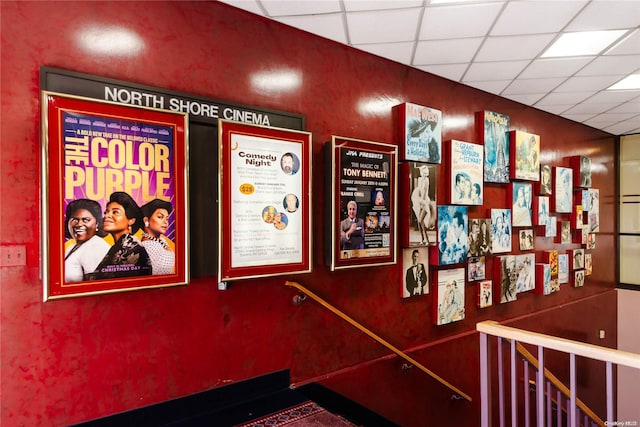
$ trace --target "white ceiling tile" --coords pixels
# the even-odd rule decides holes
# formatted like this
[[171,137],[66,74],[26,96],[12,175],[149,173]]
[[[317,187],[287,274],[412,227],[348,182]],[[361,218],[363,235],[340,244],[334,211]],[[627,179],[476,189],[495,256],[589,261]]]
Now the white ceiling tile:
[[569,21],[579,12],[586,2],[585,0],[573,1],[516,1],[509,2],[494,26],[491,31],[491,35],[536,34],[557,32],[564,28]]
[[624,103],[628,101],[632,100],[636,98],[640,92],[639,90],[633,91],[610,91],[604,90],[597,93],[583,102],[598,103]]
[[564,78],[557,77],[555,78],[525,79],[519,78],[513,81],[505,90],[502,94],[534,94],[538,93],[546,94],[565,80]]
[[569,25],[565,30],[568,31],[581,31],[600,30],[630,28],[635,27],[639,24],[640,10],[640,2],[633,0],[614,1],[608,0],[606,1],[591,1],[577,16]]
[[471,60],[475,54],[483,38],[469,38],[465,39],[444,40],[432,41],[418,41],[416,51],[413,61],[415,65],[442,64],[467,62]]
[[593,114],[581,114],[577,113],[573,114],[563,113],[561,116],[568,119],[581,123],[593,117],[595,115]]
[[626,122],[622,123],[618,123],[612,126],[607,127],[603,129],[606,132],[616,135],[630,135],[640,133],[640,124],[634,125],[633,123]]
[[635,113],[616,114],[607,112],[608,113],[603,113],[596,116],[590,120],[594,121],[599,120],[603,122],[608,122],[609,124],[618,122],[632,118],[639,114]]
[[629,134],[640,133],[640,117],[636,117],[636,118],[604,128],[604,130],[615,135],[620,135]]
[[490,3],[486,4],[479,4],[431,7],[426,7],[419,36],[419,40],[433,40],[451,38],[459,38],[485,36],[493,23],[502,7],[502,3]]
[[538,59],[534,60],[522,73],[519,77],[522,78],[533,78],[556,77],[568,77],[574,74],[588,63],[593,60],[593,57],[583,57],[579,58],[564,58]]
[[477,61],[517,60],[534,58],[546,48],[555,36],[552,34],[537,35],[504,37],[489,37],[481,47],[475,59]]
[[347,43],[347,38],[342,18],[340,14],[325,14],[323,15],[315,15],[293,16],[277,18],[277,21],[314,34],[345,44]]
[[399,62],[406,65],[410,65],[414,46],[414,42],[399,42],[397,43],[386,43],[372,44],[354,45],[355,48],[389,59]]
[[573,104],[569,104],[547,105],[541,105],[537,102],[534,106],[534,107],[544,111],[546,111],[553,114],[559,115],[573,106]]
[[320,14],[329,13],[341,12],[341,9],[339,0],[308,0],[302,1],[280,0],[260,0],[260,2],[270,17],[272,17]]
[[[220,0],[230,5],[283,23],[391,60],[407,64],[411,61],[417,69],[469,85],[554,114],[563,116],[615,134],[622,134],[640,130],[640,91],[605,91],[607,87],[634,73],[640,73],[640,0],[478,0],[465,4],[433,5],[427,0]],[[542,59],[538,56],[563,32],[623,29],[628,31],[604,56]]]
[[416,66],[417,68],[435,75],[439,76],[455,81],[459,81],[466,70],[468,66],[467,62],[462,64],[457,64],[435,65]]
[[633,113],[640,114],[640,100],[636,98],[634,100],[624,103],[623,103],[609,111],[611,113]]
[[585,76],[583,77],[573,77],[568,79],[555,90],[558,92],[582,92],[586,90],[595,92],[605,89],[621,79],[623,76]]
[[411,8],[419,7],[423,6],[423,0],[377,0],[373,1],[353,0],[344,0],[345,11],[383,10],[388,9]]
[[623,39],[623,40],[606,52],[606,55],[619,55],[636,54],[640,54],[640,30],[636,30],[635,32]]
[[226,3],[235,7],[246,10],[255,14],[264,16],[263,10],[258,6],[258,2],[255,0],[220,0],[221,2]]
[[575,74],[578,76],[616,75],[629,74],[640,69],[640,55],[607,55],[605,56],[599,56]]
[[606,112],[612,108],[616,107],[619,104],[613,103],[604,103],[600,104],[586,103],[580,103],[566,111],[565,114],[600,114]]
[[464,77],[464,82],[499,80],[510,80],[516,77],[528,63],[528,61],[506,61],[502,62],[494,62],[472,63]]
[[508,94],[504,91],[500,94],[504,97],[526,105],[533,105],[537,101],[543,97],[546,93],[518,94]]
[[481,81],[465,82],[466,85],[494,94],[498,94],[509,84],[510,80],[493,80],[489,81]]
[[404,9],[400,10],[391,10],[382,12],[378,11],[368,12],[350,12],[346,14],[348,25],[349,37],[352,44],[375,43],[382,43],[406,41],[411,41],[415,39],[419,14],[415,12],[418,9]]
[[536,108],[537,107],[556,105],[562,106],[563,105],[568,105],[572,106],[578,103],[591,96],[593,92],[584,91],[582,92],[565,92],[563,93],[553,92],[547,95],[535,104]]

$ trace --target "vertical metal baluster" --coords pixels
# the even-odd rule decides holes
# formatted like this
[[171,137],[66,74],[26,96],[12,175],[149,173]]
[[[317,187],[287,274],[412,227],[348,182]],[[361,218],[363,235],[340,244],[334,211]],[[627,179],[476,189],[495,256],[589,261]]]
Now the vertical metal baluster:
[[566,407],[567,421],[567,425],[570,426],[572,421],[573,416],[572,415],[570,409],[570,398],[569,396],[566,400]]
[[606,380],[607,412],[607,421],[613,422],[613,399],[612,376],[612,362],[606,362]]
[[490,395],[489,374],[490,366],[489,368],[488,345],[488,336],[484,333],[480,333],[480,374],[481,396],[481,427],[490,427]]
[[511,425],[516,427],[517,423],[517,401],[516,378],[516,341],[511,339]]
[[505,413],[504,404],[504,383],[503,366],[502,343],[502,338],[498,336],[498,378],[499,400],[499,412],[500,427],[504,427],[504,417]]
[[557,427],[561,427],[562,425],[562,401],[561,399],[562,395],[560,390],[557,390],[556,401],[557,399],[557,406],[556,404],[557,412]]
[[525,408],[524,415],[525,423],[525,427],[530,427],[530,393],[529,386],[530,388],[529,381],[529,364],[527,360],[524,360],[523,366],[524,372],[524,386]]
[[537,427],[544,427],[545,423],[544,414],[544,349],[542,346],[538,346],[538,368],[536,385],[537,399]]
[[551,388],[551,384],[548,380],[546,383],[547,399],[546,397],[547,405],[547,409],[546,407],[547,415],[547,426],[551,427],[552,425],[552,409]]
[[570,404],[569,409],[567,412],[571,414],[571,420],[570,427],[576,427],[577,423],[576,404],[576,377],[575,354],[570,352]]

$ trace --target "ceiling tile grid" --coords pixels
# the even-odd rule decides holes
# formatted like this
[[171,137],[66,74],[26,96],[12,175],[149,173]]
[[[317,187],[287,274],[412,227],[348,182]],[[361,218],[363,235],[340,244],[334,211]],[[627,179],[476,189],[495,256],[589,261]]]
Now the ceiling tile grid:
[[[228,4],[340,43],[473,87],[618,135],[640,132],[640,90],[611,91],[606,89],[629,75],[640,74],[640,0],[474,0],[468,1],[434,0],[220,0]],[[619,30],[614,41],[596,53],[569,57],[542,58],[543,53],[562,36],[580,31],[608,31]]]

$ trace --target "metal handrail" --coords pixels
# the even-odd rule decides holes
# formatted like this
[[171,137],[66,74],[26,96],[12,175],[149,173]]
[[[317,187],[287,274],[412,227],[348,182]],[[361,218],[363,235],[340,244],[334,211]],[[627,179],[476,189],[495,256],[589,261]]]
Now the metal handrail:
[[468,395],[424,366],[414,359],[379,336],[356,321],[299,283],[286,280],[285,285],[297,289],[304,294],[311,298],[336,315],[390,350],[400,357],[407,361],[451,390],[471,403],[472,398]]

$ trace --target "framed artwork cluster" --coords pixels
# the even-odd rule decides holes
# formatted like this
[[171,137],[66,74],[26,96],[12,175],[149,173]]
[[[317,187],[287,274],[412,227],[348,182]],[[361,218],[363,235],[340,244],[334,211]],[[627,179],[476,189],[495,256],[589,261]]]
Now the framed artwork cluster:
[[[477,307],[483,309],[492,305],[516,301],[519,294],[527,292],[545,296],[558,292],[562,284],[584,285],[584,277],[593,273],[592,258],[589,250],[594,248],[599,214],[599,190],[591,188],[591,160],[584,156],[570,157],[560,165],[542,163],[540,135],[510,128],[510,116],[492,111],[482,111],[475,114],[478,142],[455,140],[442,141],[442,134],[433,135],[443,115],[433,108],[406,103],[396,107],[399,133],[399,207],[400,231],[399,242],[402,249],[402,298],[432,293],[432,322],[439,326],[465,319],[465,309],[456,304],[464,296],[466,284],[474,283]],[[505,186],[507,196],[504,205],[487,209],[484,217],[480,212],[485,203],[485,184]],[[436,176],[444,176],[445,194],[436,194]],[[536,242],[545,247],[552,243],[552,250],[536,250]]]

